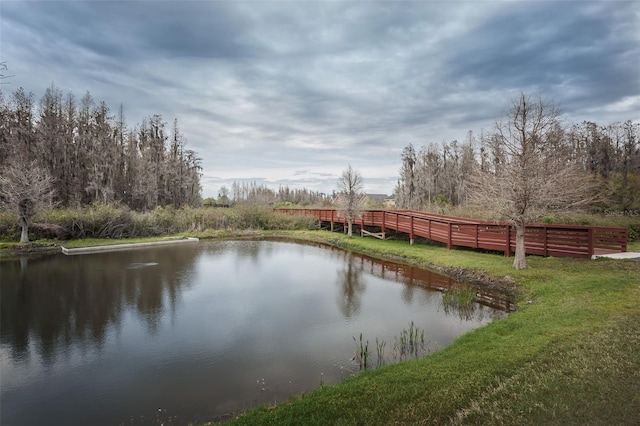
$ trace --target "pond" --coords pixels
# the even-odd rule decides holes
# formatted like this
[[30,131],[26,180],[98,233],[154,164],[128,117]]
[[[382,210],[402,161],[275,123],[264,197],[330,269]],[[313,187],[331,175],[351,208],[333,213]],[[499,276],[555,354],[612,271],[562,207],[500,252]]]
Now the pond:
[[[186,245],[160,247],[74,256],[56,255],[0,262],[0,313],[1,425],[64,424],[68,425],[175,424],[221,420],[260,404],[279,402],[326,384],[336,383],[361,369],[363,359],[358,354],[360,333],[369,345],[369,368],[413,355],[402,352],[399,337],[409,329],[424,331],[422,354],[442,348],[464,333],[505,315],[511,303],[499,295],[472,291],[472,298],[482,302],[463,303],[451,294],[471,293],[455,281],[423,269],[383,262],[329,247],[278,241],[218,241]],[[386,344],[378,360],[376,340]]]

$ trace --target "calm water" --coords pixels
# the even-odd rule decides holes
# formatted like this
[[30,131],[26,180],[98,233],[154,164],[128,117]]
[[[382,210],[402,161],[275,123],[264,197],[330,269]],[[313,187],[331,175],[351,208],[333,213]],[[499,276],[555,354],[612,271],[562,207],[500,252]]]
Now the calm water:
[[449,303],[441,290],[460,287],[453,281],[428,271],[378,261],[326,247],[267,241],[225,241],[76,256],[58,255],[0,263],[1,340],[0,345],[1,422],[2,426],[50,424],[85,425],[152,424],[170,421],[175,424],[219,419],[262,403],[280,401],[327,383],[336,383],[360,368],[352,359],[356,346],[353,339],[363,333],[370,346],[375,363],[375,339],[386,340],[386,361],[398,358],[392,347],[394,340],[412,321],[425,332],[429,350],[441,349],[461,334],[506,314],[488,306],[509,304],[490,294],[478,295],[485,303],[461,308]]

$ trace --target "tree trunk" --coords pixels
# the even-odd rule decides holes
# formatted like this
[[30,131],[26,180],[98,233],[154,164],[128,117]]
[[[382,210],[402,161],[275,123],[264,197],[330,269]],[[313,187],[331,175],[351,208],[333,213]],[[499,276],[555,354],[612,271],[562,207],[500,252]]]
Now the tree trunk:
[[352,219],[350,218],[348,218],[348,237],[352,237]]
[[514,261],[513,265],[515,269],[523,269],[527,267],[525,248],[525,224],[524,220],[518,220],[515,222],[516,234],[516,247]]
[[21,227],[21,234],[20,243],[27,243],[29,242],[28,233],[28,225],[27,220],[21,217],[19,221],[19,223]]

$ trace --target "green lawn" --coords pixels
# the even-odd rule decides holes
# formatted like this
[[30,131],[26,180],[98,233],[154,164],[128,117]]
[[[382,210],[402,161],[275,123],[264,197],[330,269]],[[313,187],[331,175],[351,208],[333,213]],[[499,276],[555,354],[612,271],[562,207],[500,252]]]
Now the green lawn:
[[273,407],[262,407],[239,416],[231,424],[249,425],[262,424],[374,425],[399,424],[575,424],[640,424],[640,261],[584,260],[529,257],[529,269],[518,271],[511,268],[512,259],[499,255],[415,245],[357,237],[350,239],[339,234],[324,232],[298,232],[290,235],[301,238],[326,241],[338,246],[370,254],[443,270],[450,268],[480,268],[493,278],[511,277],[518,285],[519,311],[463,336],[447,349],[425,358],[388,366],[356,375],[337,385],[327,386]]

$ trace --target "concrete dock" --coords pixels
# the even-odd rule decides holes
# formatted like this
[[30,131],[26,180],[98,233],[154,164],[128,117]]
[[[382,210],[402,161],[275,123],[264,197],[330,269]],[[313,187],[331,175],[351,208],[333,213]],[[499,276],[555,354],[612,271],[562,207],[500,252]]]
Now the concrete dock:
[[602,258],[621,259],[629,259],[636,260],[640,261],[640,252],[623,252],[621,253],[615,253],[596,255],[592,256],[592,259]]
[[117,251],[148,247],[165,245],[169,245],[190,243],[199,242],[199,238],[188,238],[184,239],[181,239],[149,242],[137,243],[117,244],[90,247],[70,248],[61,247],[62,253],[66,255],[75,255],[105,252]]

